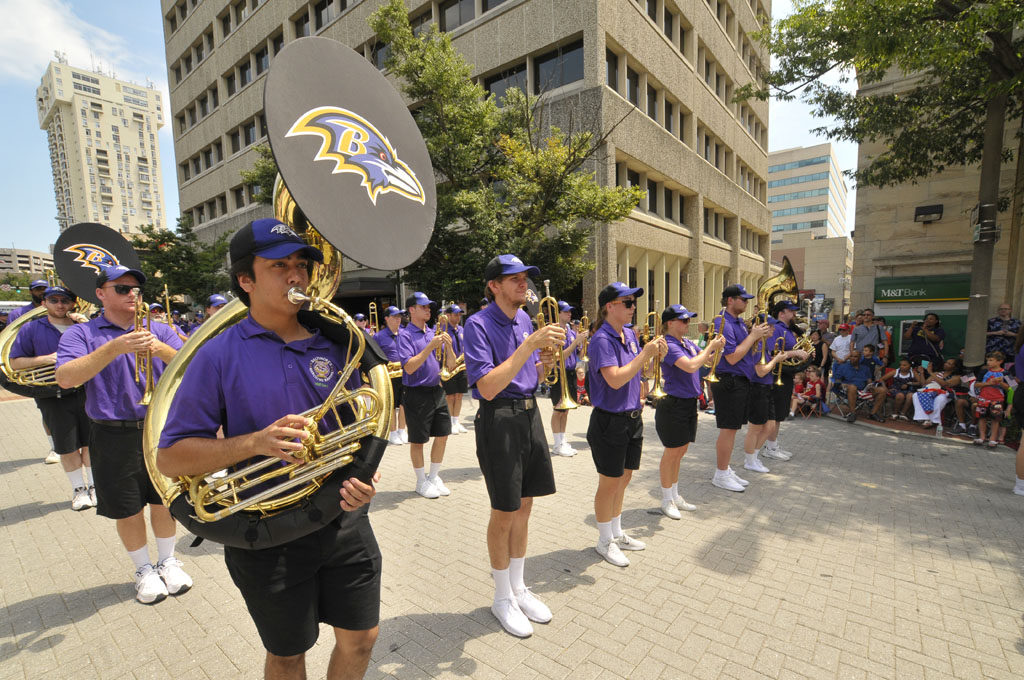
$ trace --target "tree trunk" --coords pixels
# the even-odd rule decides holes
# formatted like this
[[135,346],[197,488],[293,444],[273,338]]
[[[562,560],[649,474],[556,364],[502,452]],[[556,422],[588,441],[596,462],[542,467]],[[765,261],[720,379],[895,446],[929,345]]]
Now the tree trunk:
[[1024,214],[1024,117],[1022,117],[1020,135],[1020,140],[1017,153],[1017,164],[1011,200],[1011,209],[1008,245],[1007,277],[1005,301],[1011,305],[1013,315],[1018,319],[1024,314],[1024,301],[1022,291],[1022,277],[1024,277],[1024,263],[1020,260],[1024,252],[1021,242],[1021,227]]

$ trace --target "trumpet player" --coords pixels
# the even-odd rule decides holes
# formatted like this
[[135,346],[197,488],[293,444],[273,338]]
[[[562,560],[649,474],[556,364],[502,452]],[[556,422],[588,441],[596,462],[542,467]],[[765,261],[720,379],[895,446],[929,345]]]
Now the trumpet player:
[[[452,433],[456,435],[469,432],[459,421],[463,402],[463,396],[468,390],[468,381],[464,370],[459,370],[446,381],[442,383],[444,388],[447,404],[451,415]],[[457,304],[452,303],[446,310],[448,317],[450,335],[452,343],[452,352],[457,361],[464,353],[464,329],[461,324],[463,309]]]
[[[85,409],[85,391],[80,389],[62,391],[56,396],[35,399],[47,430],[52,433],[53,449],[60,457],[60,462],[72,486],[72,510],[79,511],[96,506],[96,495],[90,463],[88,444],[90,425]],[[11,350],[11,367],[17,370],[55,365],[57,357],[56,353],[60,338],[75,323],[67,316],[77,299],[71,291],[61,286],[52,286],[45,289],[43,303],[48,315],[32,321],[19,330]]]
[[[771,406],[768,421],[761,436],[764,441],[759,450],[763,457],[786,461],[790,460],[792,454],[780,448],[778,444],[778,436],[781,424],[789,414],[790,403],[792,399],[794,375],[783,370],[781,374],[781,385],[773,383],[771,389]],[[800,308],[790,300],[779,300],[771,307],[773,334],[768,342],[773,347],[777,345],[790,357],[806,360],[809,356],[806,351],[796,349],[796,337],[791,328],[795,315]]]
[[[289,301],[288,290],[307,288],[313,263],[322,261],[322,253],[274,218],[252,221],[236,233],[230,244],[232,291],[249,309],[249,315],[197,350],[170,411],[159,443],[158,466],[168,476],[201,475],[258,457],[276,457],[289,464],[297,461],[312,422],[300,414],[325,402],[348,359],[347,348],[299,322],[300,305]],[[266,650],[265,677],[270,679],[306,677],[304,653],[316,643],[321,621],[333,627],[334,641],[327,677],[363,677],[378,631],[380,595],[381,555],[367,515],[367,505],[375,494],[374,487],[350,476],[340,491],[341,514],[335,519],[283,545],[257,550],[224,546],[224,559],[232,579],[239,589]],[[225,437],[216,437],[221,427]]]
[[681,460],[691,442],[695,440],[697,424],[697,400],[702,392],[700,370],[713,352],[724,347],[724,336],[718,335],[702,349],[687,337],[691,319],[697,315],[680,305],[671,305],[661,313],[662,332],[667,344],[667,352],[662,360],[665,396],[657,402],[655,420],[657,434],[665,448],[659,465],[663,514],[672,519],[682,519],[679,510],[695,511],[697,507],[685,501],[678,492],[678,479]]
[[[565,332],[563,355],[565,362],[565,376],[573,383],[570,389],[570,393],[575,394],[575,379],[577,360],[577,351],[581,344],[589,335],[588,329],[581,329],[578,333],[572,328],[571,318],[574,308],[565,301],[558,301],[559,317],[559,324]],[[551,424],[553,436],[552,454],[569,457],[573,456],[577,453],[567,442],[565,434],[568,416],[568,410],[561,407],[561,394],[563,390],[559,379],[551,386],[550,393],[553,409],[551,419]],[[560,376],[556,370],[555,375]]]
[[[451,339],[447,333],[436,334],[427,324],[434,304],[424,293],[416,291],[405,301],[411,322],[399,331],[398,346],[399,354],[403,367],[403,404],[405,408],[412,465],[417,478],[416,493],[426,498],[436,498],[450,495],[450,491],[439,476],[447,441],[452,425],[444,390],[440,382],[440,364],[435,353],[440,349],[451,366],[455,363]],[[424,460],[424,445],[432,438],[429,475]]]
[[[144,393],[147,380],[137,369],[139,357],[148,355],[148,366],[154,384],[182,344],[177,334],[166,324],[152,324],[146,329],[137,324],[137,306],[142,304],[141,287],[147,279],[141,271],[118,265],[103,269],[97,278],[95,294],[103,307],[103,313],[89,322],[74,325],[63,334],[58,345],[56,379],[63,389],[85,384],[87,414],[91,421],[89,448],[97,500],[97,514],[115,520],[118,534],[135,567],[136,599],[143,604],[155,604],[170,595],[180,595],[191,588],[192,580],[174,555],[176,524],[150,480],[144,460],[142,430],[147,407],[139,403]],[[158,558],[154,568],[149,556],[144,510],[149,505],[150,524],[156,539]]]
[[[389,363],[400,363],[400,356],[398,350],[398,336],[404,311],[392,305],[384,309],[384,327],[373,336],[375,340],[388,357]],[[408,443],[404,409],[402,405],[403,388],[402,376],[392,378],[392,390],[395,409],[390,421],[389,443],[393,445],[400,445]]]
[[564,332],[558,325],[543,325],[534,332],[530,316],[519,307],[526,301],[528,275],[539,276],[538,268],[526,265],[515,255],[505,254],[492,259],[485,268],[484,277],[489,305],[469,318],[465,334],[466,372],[480,405],[475,417],[476,452],[491,504],[487,544],[495,591],[491,610],[506,631],[517,637],[529,637],[534,630],[531,622],[546,623],[552,619],[551,610],[526,587],[524,574],[529,520],[534,498],[555,493],[555,483],[543,425],[534,395],[540,379],[555,362],[554,348],[564,342]]

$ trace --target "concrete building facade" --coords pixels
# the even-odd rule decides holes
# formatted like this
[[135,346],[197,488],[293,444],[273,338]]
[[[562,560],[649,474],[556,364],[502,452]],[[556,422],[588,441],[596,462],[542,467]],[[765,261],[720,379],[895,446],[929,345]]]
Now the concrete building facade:
[[840,171],[835,151],[831,142],[808,147],[797,147],[769,153],[768,182],[768,205],[771,210],[772,234],[808,231],[816,236],[829,237],[846,236],[847,185]]
[[[769,213],[767,207],[767,103],[733,104],[734,89],[756,78],[767,54],[749,38],[771,12],[770,2],[752,0],[406,0],[416,30],[434,22],[450,35],[486,91],[498,95],[511,85],[545,97],[554,111],[572,109],[575,120],[594,121],[603,131],[617,125],[595,167],[597,180],[606,185],[639,185],[648,195],[624,222],[597,226],[590,251],[596,267],[582,285],[583,306],[594,315],[598,289],[616,279],[645,286],[638,319],[655,303],[680,302],[708,317],[718,312],[721,289],[735,281],[754,289],[769,272]],[[266,128],[262,115],[262,79],[276,53],[287,43],[305,35],[321,35],[340,40],[379,64],[386,52],[366,22],[383,0],[274,0],[162,1],[182,214],[191,214],[203,237],[236,230],[253,218],[269,215],[238,175],[256,159],[252,146],[264,140]],[[384,294],[385,272],[361,271],[347,263],[341,296]]]
[[8,274],[29,273],[43,275],[49,270],[54,270],[53,254],[39,251],[9,248],[0,248],[0,275]]
[[74,67],[62,59],[48,65],[35,94],[39,125],[47,134],[60,232],[76,222],[98,222],[125,234],[139,233],[141,225],[152,224],[166,229],[161,178],[162,169],[157,134],[164,121],[164,103],[157,89],[117,79],[108,75]]

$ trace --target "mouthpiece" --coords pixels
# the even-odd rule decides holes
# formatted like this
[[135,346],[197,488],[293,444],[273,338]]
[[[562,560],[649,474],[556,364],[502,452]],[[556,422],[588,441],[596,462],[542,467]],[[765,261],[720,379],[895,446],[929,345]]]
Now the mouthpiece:
[[290,302],[294,304],[302,304],[311,301],[311,297],[307,295],[297,287],[293,287],[287,291],[287,297]]

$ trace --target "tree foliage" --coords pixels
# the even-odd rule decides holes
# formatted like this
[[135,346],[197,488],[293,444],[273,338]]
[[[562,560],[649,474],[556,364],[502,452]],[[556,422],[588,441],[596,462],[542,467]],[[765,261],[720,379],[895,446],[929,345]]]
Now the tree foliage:
[[[215,292],[228,289],[231,283],[225,267],[230,235],[224,234],[211,243],[204,243],[196,234],[190,217],[186,216],[178,219],[177,231],[159,229],[152,225],[142,226],[142,235],[132,236],[132,243],[141,260],[142,268],[147,277],[143,292],[143,299],[151,302],[163,300],[163,288],[166,283],[171,297],[183,294],[200,301]],[[171,303],[176,308],[184,310],[187,305]]]
[[9,290],[4,290],[0,289],[0,299],[8,301],[28,301],[32,299],[29,286],[32,280],[46,278],[37,273],[23,272],[21,273],[8,273],[0,277],[0,285],[5,285],[9,286]]
[[252,169],[240,171],[241,178],[244,182],[255,187],[255,198],[258,203],[268,205],[273,202],[273,190],[278,171],[270,146],[261,144],[253,147],[259,156],[254,163]]
[[414,287],[448,298],[473,300],[481,295],[483,266],[495,255],[510,252],[541,268],[543,277],[551,279],[553,295],[574,286],[594,265],[583,258],[595,225],[624,219],[644,195],[640,188],[600,187],[588,167],[602,147],[606,135],[590,129],[577,129],[572,117],[566,132],[550,124],[548,107],[517,89],[510,89],[500,104],[471,79],[471,67],[452,46],[449,34],[439,32],[435,25],[415,36],[410,27],[406,8],[402,0],[393,0],[376,11],[369,22],[379,38],[391,47],[386,67],[399,79],[402,92],[416,106],[414,115],[425,140],[437,180],[437,218],[430,244],[421,258],[406,270],[407,281]]
[[[980,162],[982,152],[987,102],[998,95],[1008,95],[1007,120],[1021,117],[1024,110],[1024,4],[1018,0],[794,0],[794,13],[756,34],[776,58],[777,67],[766,74],[763,87],[748,85],[738,91],[738,99],[750,97],[793,99],[799,91],[818,117],[835,119],[838,123],[813,130],[829,139],[881,143],[885,150],[853,173],[857,183],[873,186],[895,185],[939,172],[949,167]],[[861,87],[882,81],[891,72],[914,76],[910,90],[895,92],[882,88],[863,97],[846,91],[854,73]],[[822,77],[834,71],[840,75],[836,83],[824,82]],[[1004,148],[1004,159],[1012,157],[1012,149]]]

